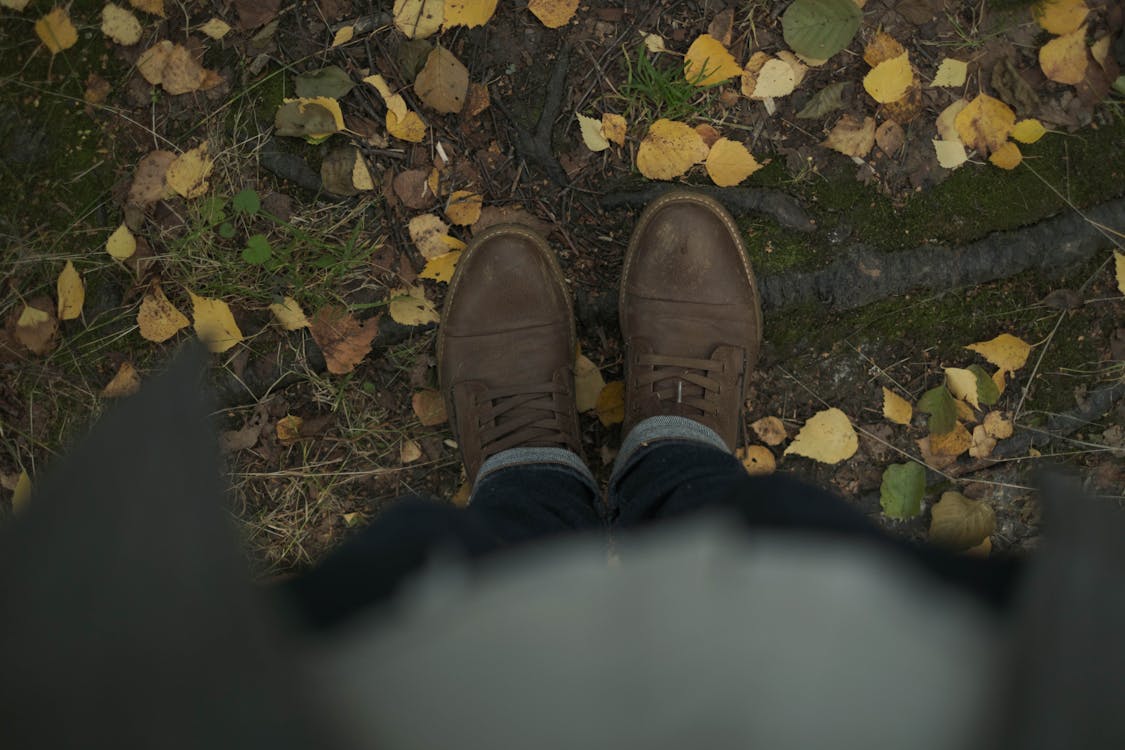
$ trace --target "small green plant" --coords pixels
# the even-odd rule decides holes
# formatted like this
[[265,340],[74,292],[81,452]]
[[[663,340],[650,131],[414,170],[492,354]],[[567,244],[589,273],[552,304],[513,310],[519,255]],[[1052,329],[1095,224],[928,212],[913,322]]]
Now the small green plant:
[[[626,100],[628,108],[627,116],[631,120],[649,121],[660,118],[680,120],[707,110],[714,96],[712,89],[719,84],[699,86],[684,78],[683,65],[657,67],[643,44],[638,47],[635,61],[627,54],[623,57],[626,70],[626,79],[621,89],[621,97]],[[697,81],[705,78],[714,70],[704,65],[696,77]]]

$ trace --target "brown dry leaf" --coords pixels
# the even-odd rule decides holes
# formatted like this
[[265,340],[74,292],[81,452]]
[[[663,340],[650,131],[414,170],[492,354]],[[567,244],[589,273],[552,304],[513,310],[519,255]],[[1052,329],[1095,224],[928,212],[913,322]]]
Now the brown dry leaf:
[[847,415],[837,408],[828,408],[817,413],[807,421],[791,444],[785,450],[785,455],[793,454],[807,457],[823,463],[834,464],[849,458],[854,455],[858,447],[858,438]]
[[595,412],[599,420],[604,427],[622,423],[624,419],[624,383],[620,381],[612,381],[607,383],[598,396],[595,408]]
[[424,66],[417,76],[414,83],[414,91],[421,101],[436,111],[444,113],[455,113],[461,111],[465,103],[469,81],[467,68],[448,50],[438,44],[429,54]]
[[882,62],[867,73],[863,80],[863,85],[868,94],[878,103],[890,103],[903,98],[914,83],[914,76],[908,53],[904,53],[899,56]]
[[470,82],[465,104],[462,113],[463,117],[470,119],[476,117],[490,106],[490,97],[488,87],[482,83]]
[[153,85],[159,85],[163,78],[163,72],[167,63],[168,57],[173,47],[173,43],[167,40],[161,40],[156,44],[144,51],[140,56],[137,62],[137,70],[147,82]]
[[276,426],[276,433],[279,443],[283,445],[291,445],[301,438],[301,428],[303,424],[303,419],[295,415],[287,415],[277,420]]
[[53,55],[74,46],[78,39],[77,30],[71,21],[66,9],[60,6],[55,8],[38,20],[34,26],[35,32],[42,42]]
[[422,425],[428,427],[435,426],[445,423],[448,419],[443,397],[438,391],[431,389],[427,389],[414,392],[412,396],[411,403],[414,414]]
[[140,389],[141,381],[139,373],[131,362],[126,361],[121,364],[113,377],[102,390],[100,394],[102,398],[118,398],[132,395]]
[[589,359],[578,351],[575,363],[575,389],[576,407],[579,412],[586,412],[596,408],[599,396],[606,386],[605,382],[597,366]]
[[986,428],[981,425],[974,426],[972,434],[972,441],[969,450],[969,455],[974,458],[987,458],[995,447],[997,442],[996,439],[987,434]]
[[925,103],[920,82],[915,78],[904,96],[897,100],[883,104],[882,110],[884,115],[902,125],[910,123],[925,111]]
[[450,249],[443,239],[447,234],[449,226],[434,214],[424,214],[412,218],[408,225],[409,235],[423,257],[430,259],[446,253]]
[[875,140],[881,151],[889,157],[892,157],[899,152],[905,142],[905,133],[902,127],[895,120],[886,120],[877,127],[875,135]]
[[217,74],[202,67],[186,47],[164,40],[143,52],[137,63],[138,70],[149,83],[162,86],[169,94],[178,95],[211,87],[219,82]]
[[432,302],[426,298],[424,288],[419,285],[391,290],[390,297],[389,310],[392,320],[403,325],[415,326],[438,322],[441,319]]
[[1041,0],[1032,7],[1032,15],[1041,27],[1049,33],[1057,35],[1064,35],[1074,31],[1083,25],[1089,13],[1089,9],[1083,0]]
[[329,304],[317,311],[310,322],[310,331],[314,340],[325,356],[328,372],[335,374],[345,374],[352,371],[356,366],[371,350],[372,342],[378,332],[379,316],[372,317],[361,323],[343,307]]
[[956,457],[968,450],[972,443],[972,437],[966,428],[961,422],[957,422],[952,430],[943,434],[933,434],[929,435],[930,443],[930,448],[936,456]]
[[1101,68],[1108,72],[1109,50],[1113,40],[1109,34],[1105,34],[1094,42],[1090,47],[1090,51],[1091,55]]
[[627,128],[627,120],[621,115],[613,113],[604,113],[602,117],[602,132],[605,138],[611,142],[619,146],[624,146]]
[[703,140],[697,132],[685,123],[659,118],[651,127],[639,146],[636,158],[637,169],[648,179],[669,180],[680,176],[687,172],[693,165],[706,159],[709,151]]
[[989,156],[989,162],[998,167],[1008,170],[1015,169],[1022,161],[1022,154],[1015,143],[1010,141],[1003,144]]
[[685,56],[684,69],[685,80],[696,86],[711,86],[727,80],[742,73],[742,68],[731,54],[720,41],[709,34],[702,34],[693,41]]
[[907,52],[903,45],[890,35],[879,30],[866,46],[864,52],[864,60],[870,67],[874,68],[884,62],[901,56]]
[[104,34],[118,44],[125,46],[136,44],[142,36],[142,27],[133,13],[111,2],[105,5],[102,11],[102,22],[101,29]]
[[1084,24],[1080,28],[1049,41],[1039,51],[1040,67],[1048,79],[1059,83],[1073,85],[1079,84],[1085,79],[1088,62],[1085,42],[1086,28]]
[[161,150],[157,150],[147,154],[139,161],[127,199],[129,204],[145,207],[163,199],[171,197],[174,193],[167,185],[165,178],[168,168],[176,159],[176,155],[172,152]]
[[737,449],[735,454],[750,476],[765,476],[774,473],[776,469],[776,460],[772,452],[764,446],[752,445]]
[[102,103],[108,95],[111,89],[110,83],[105,79],[94,73],[90,73],[87,78],[85,90],[83,96],[84,101],[90,105],[96,105]]
[[956,456],[950,456],[935,454],[931,448],[931,436],[927,436],[916,441],[922,456],[925,465],[939,471],[955,463],[956,461]]
[[755,421],[751,424],[751,428],[761,441],[770,446],[777,446],[784,442],[789,436],[782,420],[774,416],[767,416]]
[[227,303],[218,299],[201,297],[188,290],[193,306],[194,327],[198,337],[212,353],[222,353],[241,342],[244,338]]
[[1004,371],[1012,372],[1023,367],[1031,350],[1031,346],[1022,340],[1010,334],[1004,333],[988,341],[978,342],[964,347],[980,354],[988,361]]
[[85,289],[83,280],[69,259],[57,279],[58,316],[59,320],[71,320],[80,317],[85,299]]
[[732,41],[734,17],[734,8],[728,8],[718,13],[717,13],[708,25],[708,34],[715,38],[725,47],[729,47]]
[[454,273],[462,251],[454,250],[428,260],[417,278],[430,279],[440,283],[447,283],[451,280]]
[[454,225],[467,226],[474,224],[480,217],[483,204],[482,195],[466,190],[453,191],[448,200],[445,209],[446,215]]
[[723,138],[719,138],[711,147],[706,160],[706,169],[713,182],[720,187],[727,187],[737,185],[763,167],[761,166],[742,143]]
[[987,414],[983,422],[983,428],[988,435],[998,440],[1010,438],[1013,433],[1013,425],[1011,421],[1005,418],[1001,412],[993,411]]
[[400,462],[405,465],[418,460],[422,457],[422,451],[420,445],[414,440],[407,439],[402,442],[400,446]]
[[873,117],[865,117],[862,122],[850,114],[844,114],[824,141],[820,145],[830,148],[844,155],[861,158],[866,157],[874,146],[876,125]]
[[291,331],[309,327],[310,323],[299,304],[293,297],[285,296],[281,302],[269,304],[269,308],[271,313],[284,330]]
[[722,137],[719,131],[708,123],[701,123],[693,127],[700,136],[709,149]]
[[189,325],[189,321],[168,299],[159,285],[154,285],[153,289],[144,296],[137,317],[137,322],[141,336],[147,340],[160,343],[169,339],[182,329]]
[[883,386],[883,416],[893,423],[910,426],[913,413],[913,407],[907,400]]
[[164,0],[130,0],[130,5],[135,8],[144,12],[161,17],[165,17]]
[[529,11],[539,19],[541,23],[548,28],[558,28],[567,24],[574,15],[580,0],[530,0],[527,6]]
[[204,141],[197,147],[185,152],[176,158],[169,166],[165,175],[165,180],[169,188],[185,198],[190,199],[197,198],[205,194],[209,187],[208,179],[213,169],[213,161],[208,154],[208,142]]
[[17,341],[35,355],[44,355],[54,349],[57,342],[58,321],[54,312],[55,306],[48,297],[40,297],[25,303],[19,316],[16,320],[14,334]]
[[956,115],[954,124],[960,140],[967,146],[985,154],[999,149],[1007,140],[1016,120],[1014,111],[1004,102],[984,94],[979,94]]
[[445,15],[444,0],[395,0],[393,11],[395,25],[408,39],[424,39],[437,32],[441,27]]

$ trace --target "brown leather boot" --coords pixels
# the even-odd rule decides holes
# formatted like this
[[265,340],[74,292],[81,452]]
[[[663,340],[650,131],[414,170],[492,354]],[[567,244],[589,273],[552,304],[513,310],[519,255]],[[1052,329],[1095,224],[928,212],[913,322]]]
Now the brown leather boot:
[[633,233],[625,261],[619,300],[619,317],[626,350],[626,408],[624,434],[645,417],[675,415],[693,419],[716,431],[732,451],[736,447],[748,376],[757,360],[762,335],[759,297],[750,263],[734,220],[718,202],[703,195],[676,190],[653,201],[642,214]]
[[459,444],[469,481],[474,482],[483,461],[500,451],[517,447],[562,447],[581,454],[574,390],[575,328],[569,296],[556,257],[543,237],[522,225],[498,225],[475,237],[461,256],[447,292],[437,346],[439,377],[451,425]]

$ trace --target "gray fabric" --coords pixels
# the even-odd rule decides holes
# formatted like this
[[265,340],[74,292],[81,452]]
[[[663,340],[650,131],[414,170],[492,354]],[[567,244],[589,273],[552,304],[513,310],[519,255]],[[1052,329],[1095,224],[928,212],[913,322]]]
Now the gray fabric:
[[619,478],[628,467],[632,458],[638,450],[654,442],[665,440],[684,440],[709,444],[725,452],[729,452],[729,448],[718,434],[707,426],[685,417],[665,415],[645,419],[635,425],[623,441],[614,464],[611,480],[611,485]]
[[714,517],[624,539],[612,564],[597,539],[572,540],[500,560],[468,579],[453,566],[431,571],[391,612],[363,619],[325,648],[310,655],[322,690],[339,713],[336,721],[356,745],[389,748],[634,748],[806,748],[919,750],[970,746],[988,718],[996,652],[995,623],[967,600],[878,551],[849,543],[774,534],[745,537]]
[[580,457],[572,451],[564,448],[538,447],[521,447],[502,451],[490,457],[483,462],[474,483],[474,487],[479,487],[482,481],[497,471],[511,467],[541,464],[561,466],[570,470],[589,487],[595,495],[599,494],[598,486],[590,470]]

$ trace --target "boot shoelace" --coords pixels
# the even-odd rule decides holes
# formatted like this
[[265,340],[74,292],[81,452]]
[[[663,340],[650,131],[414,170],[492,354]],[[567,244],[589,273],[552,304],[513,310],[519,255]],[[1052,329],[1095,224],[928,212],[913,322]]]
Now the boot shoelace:
[[565,416],[558,408],[559,401],[554,396],[565,391],[553,381],[541,384],[520,385],[488,390],[477,397],[478,426],[484,458],[516,446],[565,447],[570,444],[564,428]]
[[636,355],[637,374],[635,380],[638,387],[644,389],[651,385],[658,399],[684,405],[697,411],[700,416],[717,416],[719,411],[718,395],[721,391],[721,382],[716,376],[722,374],[725,368],[723,362],[718,360],[677,357],[646,353]]

